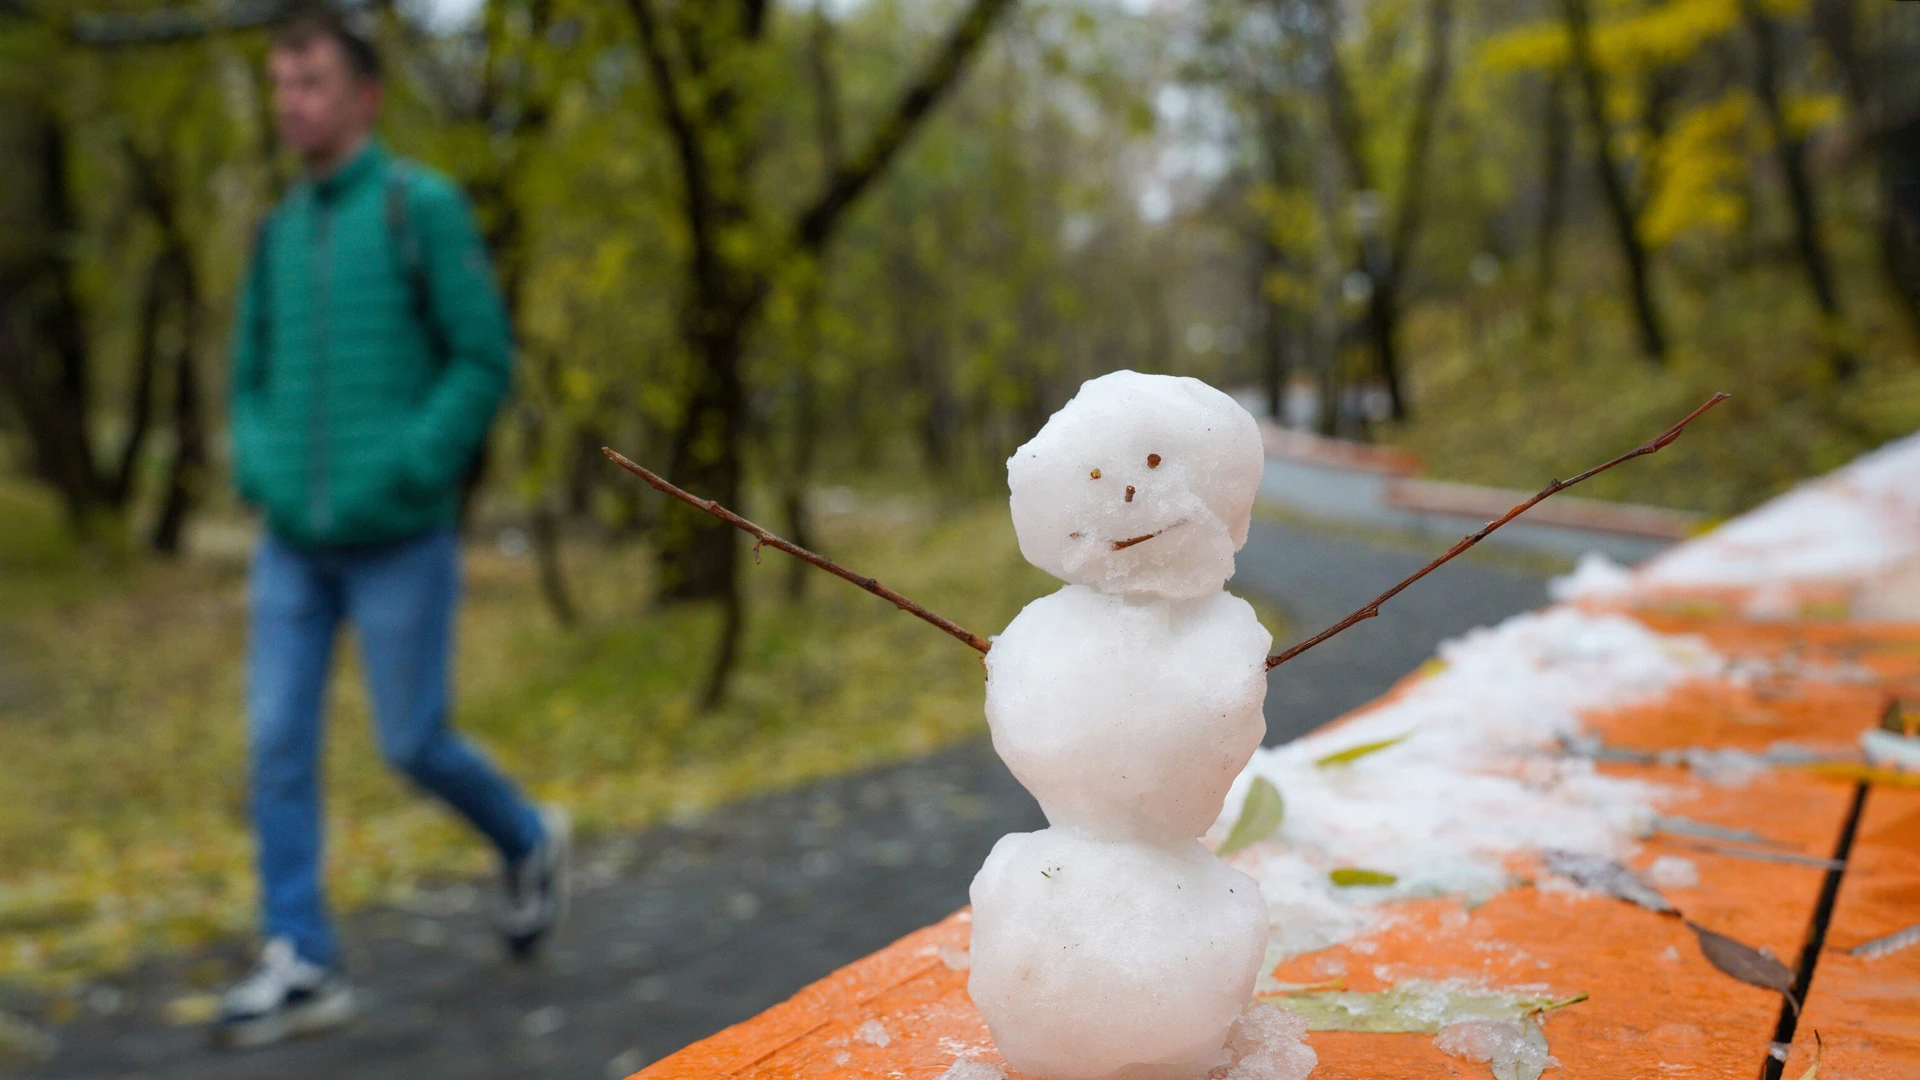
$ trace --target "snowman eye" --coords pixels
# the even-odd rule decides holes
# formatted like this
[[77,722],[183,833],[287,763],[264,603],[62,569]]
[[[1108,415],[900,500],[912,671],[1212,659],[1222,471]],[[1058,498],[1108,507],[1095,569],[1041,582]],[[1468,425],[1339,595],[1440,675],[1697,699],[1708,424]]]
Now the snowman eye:
[[1156,468],[1160,465],[1162,458],[1157,454],[1149,454],[1147,458],[1147,464],[1150,469]]
[[1101,470],[1097,468],[1091,470],[1090,477],[1092,479],[1097,480],[1101,478]]

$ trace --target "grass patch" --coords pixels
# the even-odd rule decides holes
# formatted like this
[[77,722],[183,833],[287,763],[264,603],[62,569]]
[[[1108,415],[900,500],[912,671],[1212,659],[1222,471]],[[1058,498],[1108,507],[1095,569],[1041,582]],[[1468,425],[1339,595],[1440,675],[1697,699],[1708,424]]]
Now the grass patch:
[[[567,804],[587,831],[631,829],[728,800],[925,752],[983,731],[981,664],[970,650],[875,598],[820,574],[801,603],[783,599],[784,556],[771,552],[747,573],[752,613],[735,688],[723,708],[702,715],[693,706],[718,625],[717,611],[651,607],[651,570],[644,550],[572,546],[567,569],[586,617],[580,629],[558,630],[540,603],[532,564],[479,543],[468,545],[466,601],[460,619],[455,722],[539,798]],[[17,660],[0,679],[0,879],[0,978],[47,988],[118,967],[156,950],[191,948],[252,926],[255,890],[246,820],[242,658],[246,631],[243,543],[229,543],[226,557],[203,556],[177,565],[131,560],[107,586],[63,581],[91,573],[79,563],[48,563],[33,584],[10,572],[0,583],[0,629]],[[325,767],[330,897],[344,910],[400,896],[427,880],[492,872],[491,852],[436,803],[416,794],[380,760],[352,648],[343,648],[332,686]],[[1003,501],[943,510],[922,499],[872,498],[837,503],[818,525],[823,549],[981,634],[998,632],[1026,602],[1058,585],[1020,559]],[[1277,637],[1286,631],[1262,608]]]

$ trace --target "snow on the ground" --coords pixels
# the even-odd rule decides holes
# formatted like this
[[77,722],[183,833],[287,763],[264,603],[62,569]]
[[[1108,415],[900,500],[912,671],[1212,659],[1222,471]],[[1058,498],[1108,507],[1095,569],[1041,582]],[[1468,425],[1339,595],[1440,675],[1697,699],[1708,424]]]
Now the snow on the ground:
[[[1560,607],[1520,616],[1441,645],[1442,668],[1393,699],[1333,728],[1260,752],[1236,781],[1213,835],[1218,840],[1235,819],[1254,776],[1272,781],[1285,799],[1285,819],[1276,835],[1230,859],[1261,882],[1273,919],[1267,964],[1360,936],[1375,925],[1381,900],[1436,894],[1482,899],[1507,887],[1506,860],[1516,852],[1550,847],[1618,857],[1626,852],[1663,793],[1656,785],[1601,774],[1587,761],[1536,753],[1559,738],[1579,734],[1582,714],[1657,697],[1683,681],[1724,671],[1724,662],[1697,637],[1659,634],[1627,616]],[[1328,877],[1335,868],[1358,868],[1396,875],[1392,885],[1340,887]],[[1330,754],[1391,738],[1402,741],[1344,764],[1315,765]]]

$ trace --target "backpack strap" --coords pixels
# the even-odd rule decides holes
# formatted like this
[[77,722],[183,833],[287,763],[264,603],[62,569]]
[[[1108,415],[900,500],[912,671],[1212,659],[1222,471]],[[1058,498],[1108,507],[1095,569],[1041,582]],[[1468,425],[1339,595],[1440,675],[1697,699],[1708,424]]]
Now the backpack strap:
[[448,357],[448,345],[444,331],[432,309],[429,278],[424,253],[418,233],[412,226],[404,166],[394,161],[388,169],[385,188],[385,216],[388,233],[399,253],[402,272],[408,287],[413,316],[426,333],[430,350],[438,362],[445,363]]

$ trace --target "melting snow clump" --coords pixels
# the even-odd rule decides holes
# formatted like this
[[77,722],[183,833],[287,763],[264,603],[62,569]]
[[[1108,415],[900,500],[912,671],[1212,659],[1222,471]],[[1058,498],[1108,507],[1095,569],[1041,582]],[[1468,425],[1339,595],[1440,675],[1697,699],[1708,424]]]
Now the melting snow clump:
[[1549,1052],[1547,1043],[1539,1025],[1530,1019],[1480,1019],[1463,1021],[1447,1026],[1435,1038],[1435,1045],[1447,1054],[1472,1061],[1489,1063],[1497,1080],[1536,1080],[1547,1068],[1559,1065]]
[[[1221,591],[1246,536],[1265,457],[1257,424],[1233,399],[1196,380],[1121,371],[1092,380],[1008,461],[1011,512],[1022,554],[1067,585],[1027,606],[996,640],[987,657],[986,712],[996,750],[1045,810],[1050,828],[1001,838],[975,880],[969,991],[1011,1068],[1051,1080],[1198,1080],[1221,1061],[1230,1030],[1249,1003],[1269,930],[1268,906],[1255,880],[1221,863],[1198,840],[1219,817],[1226,794],[1264,736],[1265,659],[1272,640],[1246,603]],[[1292,1074],[1245,1072],[1235,1078],[1297,1080]]]
[[1006,1080],[1006,1072],[1000,1067],[968,1057],[960,1057],[935,1080]]
[[1681,889],[1695,887],[1700,880],[1696,864],[1692,860],[1679,856],[1663,855],[1656,858],[1643,874],[1646,880],[1657,888],[1665,889],[1674,888]]
[[887,1047],[891,1041],[891,1037],[882,1023],[875,1019],[868,1019],[855,1030],[854,1037],[864,1043],[877,1047]]
[[1589,599],[1603,599],[1625,593],[1631,584],[1632,572],[1601,553],[1591,551],[1582,555],[1571,573],[1550,580],[1547,587],[1550,599],[1561,602]]
[[1307,1018],[1271,1005],[1256,1004],[1241,1015],[1230,1029],[1228,1044],[1222,1052],[1223,1063],[1208,1074],[1209,1080],[1305,1080],[1317,1064],[1317,1053],[1303,1041],[1309,1024]]

